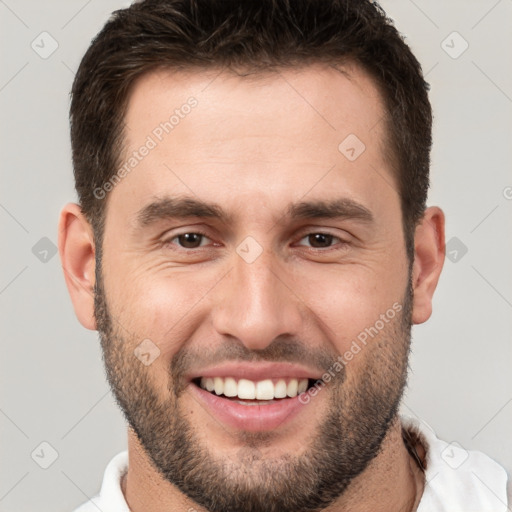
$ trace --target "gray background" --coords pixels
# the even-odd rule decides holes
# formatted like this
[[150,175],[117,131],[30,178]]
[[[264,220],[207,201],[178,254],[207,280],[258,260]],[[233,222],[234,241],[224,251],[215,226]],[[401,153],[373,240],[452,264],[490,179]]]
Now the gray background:
[[[81,56],[112,10],[126,6],[128,2],[96,0],[46,1],[0,0],[0,28],[2,52],[0,71],[1,159],[0,219],[2,230],[0,293],[2,335],[0,365],[0,511],[69,511],[98,491],[107,461],[125,447],[125,426],[105,382],[96,332],[85,331],[75,318],[62,275],[58,255],[53,254],[60,208],[74,198],[67,118],[70,86]],[[433,319],[415,329],[410,384],[403,406],[406,413],[424,418],[444,440],[486,452],[510,470],[512,466],[512,371],[511,316],[512,308],[512,174],[509,169],[512,159],[512,0],[386,0],[382,3],[421,61],[432,88],[431,97],[436,115],[430,203],[442,206],[447,215],[448,258],[435,299]],[[47,470],[39,466],[51,463],[55,450],[59,456]],[[59,47],[48,56],[55,40]]]

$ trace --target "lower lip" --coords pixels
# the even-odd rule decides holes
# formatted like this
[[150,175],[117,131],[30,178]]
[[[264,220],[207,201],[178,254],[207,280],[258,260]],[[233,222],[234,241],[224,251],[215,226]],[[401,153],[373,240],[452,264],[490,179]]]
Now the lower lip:
[[207,391],[194,384],[190,384],[189,388],[194,395],[198,398],[200,402],[205,404],[207,409],[213,413],[214,417],[218,418],[221,422],[235,429],[252,432],[257,432],[273,430],[288,423],[302,410],[306,409],[307,405],[300,402],[298,397],[279,400],[269,404],[261,405],[243,405],[233,400],[222,398]]

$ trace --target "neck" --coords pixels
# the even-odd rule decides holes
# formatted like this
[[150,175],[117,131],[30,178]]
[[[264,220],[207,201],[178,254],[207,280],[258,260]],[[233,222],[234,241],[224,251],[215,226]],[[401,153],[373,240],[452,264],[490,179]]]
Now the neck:
[[[386,512],[408,512],[416,510],[423,492],[424,480],[423,474],[409,454],[403,442],[400,422],[398,417],[389,430],[382,444],[379,452],[363,473],[356,477],[341,497],[322,512],[364,512],[371,510]],[[198,512],[210,512],[195,503],[183,494],[173,485],[164,479],[152,464],[134,433],[129,429],[128,437],[129,469],[122,482],[122,489],[131,512],[161,512],[165,510],[194,510]]]

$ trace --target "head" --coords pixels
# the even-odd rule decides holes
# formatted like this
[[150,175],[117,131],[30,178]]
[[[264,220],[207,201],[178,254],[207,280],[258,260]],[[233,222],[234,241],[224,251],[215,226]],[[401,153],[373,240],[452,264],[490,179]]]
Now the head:
[[[377,4],[359,1],[187,1],[142,1],[115,13],[90,46],[77,73],[72,91],[71,126],[74,171],[80,205],[68,205],[61,218],[61,257],[77,315],[86,327],[99,330],[108,378],[129,424],[160,475],[212,512],[316,510],[335,501],[376,457],[396,414],[406,381],[411,326],[430,317],[432,296],[442,267],[443,219],[440,210],[426,207],[431,136],[431,110],[419,64]],[[264,400],[284,384],[292,397],[254,405],[253,382]],[[228,397],[235,381],[235,392],[243,405]],[[296,383],[310,389],[297,398]]]

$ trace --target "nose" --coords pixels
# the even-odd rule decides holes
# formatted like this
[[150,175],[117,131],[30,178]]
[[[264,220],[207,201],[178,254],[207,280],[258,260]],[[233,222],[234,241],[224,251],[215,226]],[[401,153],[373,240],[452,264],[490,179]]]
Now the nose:
[[298,334],[302,320],[300,307],[301,302],[286,279],[286,275],[276,263],[272,255],[265,252],[256,261],[249,263],[235,253],[233,260],[234,264],[231,270],[216,288],[215,299],[216,303],[212,310],[214,327],[218,333],[236,338],[250,350],[263,350],[278,336]]

